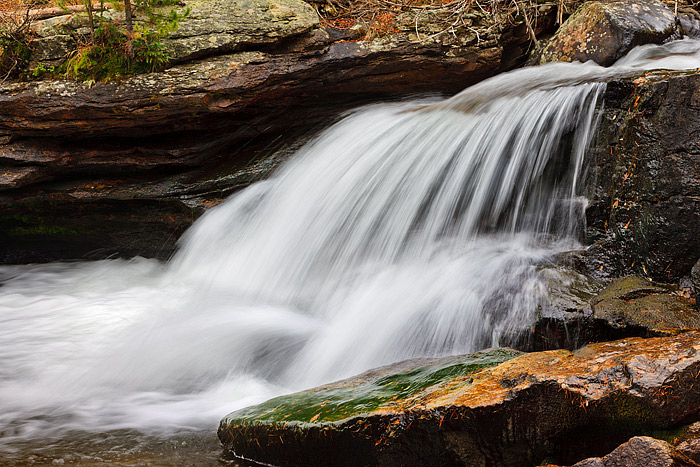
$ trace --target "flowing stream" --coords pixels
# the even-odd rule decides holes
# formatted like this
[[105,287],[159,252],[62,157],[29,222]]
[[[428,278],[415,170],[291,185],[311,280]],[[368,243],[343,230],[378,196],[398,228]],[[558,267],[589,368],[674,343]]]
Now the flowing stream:
[[[688,69],[700,67],[700,46],[688,40],[637,49],[610,69],[591,64],[557,64],[519,70],[480,83],[445,101],[426,100],[375,105],[355,111],[308,143],[270,179],[251,186],[205,214],[183,237],[179,253],[168,263],[142,259],[0,267],[0,457],[26,462],[116,461],[128,466],[130,456],[159,458],[162,440],[179,440],[182,433],[203,433],[211,440],[219,419],[229,412],[279,394],[317,385],[402,359],[465,353],[496,345],[513,332],[528,327],[546,290],[536,270],[556,253],[577,247],[585,204],[580,185],[585,174],[584,155],[594,131],[606,79],[652,68]],[[214,440],[196,448],[211,457],[216,449]],[[201,442],[191,436],[174,447]],[[151,444],[139,452],[139,442]]]

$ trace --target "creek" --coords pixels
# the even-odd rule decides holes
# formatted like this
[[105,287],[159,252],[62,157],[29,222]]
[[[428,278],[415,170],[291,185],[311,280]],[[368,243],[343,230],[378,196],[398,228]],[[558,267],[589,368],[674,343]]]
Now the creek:
[[580,247],[586,201],[583,191],[586,152],[596,127],[606,80],[637,75],[644,69],[694,69],[700,67],[700,43],[687,40],[638,48],[610,69],[590,63],[554,64],[518,70],[484,81],[446,100],[422,99],[374,105],[355,110],[304,145],[273,177],[248,187],[204,215],[181,239],[179,252],[167,263],[142,258],[0,267],[0,455],[11,465],[67,463],[138,465],[224,464],[214,434],[219,419],[232,411],[284,393],[311,387],[403,359],[461,354],[508,343],[508,337],[532,324],[538,303],[548,294],[538,270],[558,253]]

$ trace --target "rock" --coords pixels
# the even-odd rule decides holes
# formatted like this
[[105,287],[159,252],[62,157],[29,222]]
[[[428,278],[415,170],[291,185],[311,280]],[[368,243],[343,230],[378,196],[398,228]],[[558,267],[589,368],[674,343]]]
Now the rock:
[[[320,21],[317,13],[309,4],[301,0],[189,0],[186,5],[191,10],[189,16],[180,21],[177,28],[165,42],[166,49],[172,61],[176,63],[208,55],[218,55],[232,52],[246,48],[260,48],[260,46],[276,44],[297,36],[304,35],[320,28]],[[324,38],[313,42],[313,46],[325,45],[328,35]]]
[[691,438],[693,439],[686,440],[678,444],[676,448],[679,452],[691,459],[696,463],[700,463],[700,438]]
[[[0,204],[7,214],[0,218],[0,263],[137,254],[167,258],[173,252],[178,234],[207,207],[270,172],[284,157],[271,154],[282,145],[294,146],[301,137],[324,127],[348,109],[371,102],[425,92],[456,93],[466,86],[523,63],[529,39],[519,23],[507,23],[496,31],[488,15],[469,17],[471,29],[421,44],[404,31],[369,41],[342,41],[326,46],[328,36],[310,7],[295,3],[242,3],[192,1],[192,12],[172,39],[172,44],[203,40],[205,44],[187,57],[207,55],[204,59],[185,61],[162,72],[140,75],[109,83],[81,83],[72,81],[0,82]],[[127,207],[150,206],[144,212],[157,212],[148,231],[132,221]],[[68,18],[53,18],[41,25],[42,35],[59,37]],[[69,223],[73,202],[84,217],[79,227]],[[110,222],[88,226],[92,211],[99,221],[107,210],[112,212]],[[83,243],[78,240],[84,232],[99,230],[105,235],[101,245],[96,234]],[[84,28],[84,16],[71,14],[69,27]],[[259,23],[230,20],[250,14],[258,15]],[[14,218],[17,213],[31,215],[31,225]],[[139,253],[135,245],[158,245]],[[67,231],[75,233],[72,237],[55,234]],[[233,30],[248,31],[233,38]]]
[[654,283],[637,276],[625,277],[614,281],[606,286],[590,277],[563,266],[541,268],[540,274],[544,277],[548,295],[539,307],[536,320],[529,330],[517,334],[513,337],[507,336],[502,339],[503,343],[518,349],[528,351],[538,351],[559,348],[574,349],[589,343],[632,337],[644,337],[667,336],[690,330],[700,330],[700,314],[695,307],[693,301],[684,296],[681,290],[671,285]]
[[607,2],[601,1],[592,1],[584,3],[561,27],[543,49],[535,61],[540,64],[555,62],[587,61],[592,60],[603,66],[609,66],[636,46],[651,43],[662,43],[677,35],[674,13],[661,1],[616,0]]
[[589,458],[574,464],[574,467],[605,467],[605,465],[602,460],[602,459],[598,457],[593,457],[595,458]]
[[696,38],[700,37],[700,14],[693,9],[685,8],[680,10],[678,16],[681,30],[686,37]]
[[50,37],[34,39],[31,43],[32,51],[30,68],[34,68],[39,63],[46,65],[58,65],[68,58],[69,54],[76,50],[76,41],[69,35],[55,35]]
[[650,72],[637,79],[609,82],[604,98],[605,107],[589,157],[590,172],[587,189],[590,202],[586,212],[589,239],[595,242],[587,251],[584,260],[587,272],[597,277],[609,278],[635,274],[645,276],[659,282],[676,282],[688,275],[700,256],[700,173],[700,72]]
[[227,452],[259,462],[280,465],[458,465],[481,466],[492,465],[525,466],[538,465],[545,457],[556,464],[569,464],[587,456],[601,456],[634,435],[650,430],[670,428],[697,414],[700,394],[694,387],[700,370],[700,332],[688,332],[677,336],[647,339],[635,338],[589,345],[574,352],[563,350],[523,354],[503,349],[434,362],[406,363],[308,391],[281,397],[231,414],[221,421],[218,435]]
[[[162,42],[173,64],[205,56],[225,54],[240,50],[274,46],[287,47],[290,41],[301,42],[297,49],[317,49],[327,44],[329,37],[321,27],[318,15],[310,5],[301,0],[190,0],[186,3],[191,13],[178,22],[178,28]],[[71,45],[69,52],[75,49],[75,41],[72,36],[89,34],[88,14],[80,13],[54,17],[32,23],[31,29],[38,38],[32,41],[33,53],[31,63],[46,63],[46,55],[53,61],[64,56],[51,52]],[[105,11],[99,15],[106,20],[124,22],[123,12]],[[150,26],[146,17],[135,16],[134,21],[146,27]],[[72,38],[69,44],[66,38]]]
[[677,333],[687,330],[700,328],[700,314],[689,300],[674,293],[672,288],[655,284],[641,277],[627,277],[616,281],[607,287],[591,301],[594,319],[603,320],[614,328],[642,328],[645,335],[665,335]]
[[529,330],[517,332],[512,336],[504,336],[500,343],[525,351],[538,351],[561,348],[574,349],[591,342],[632,336],[619,333],[612,335],[606,327],[592,320],[593,311],[589,302],[604,288],[603,284],[588,276],[580,273],[568,265],[570,257],[560,259],[563,265],[549,265],[540,268],[539,272],[547,291],[547,296],[539,305],[535,321]]
[[641,436],[632,438],[627,442],[621,445],[609,454],[601,458],[591,458],[577,463],[572,467],[625,467],[636,466],[659,467],[696,467],[698,464],[676,449],[667,442],[649,437]]
[[700,304],[700,260],[695,264],[691,270],[691,280],[694,292],[694,297],[696,301],[696,305]]

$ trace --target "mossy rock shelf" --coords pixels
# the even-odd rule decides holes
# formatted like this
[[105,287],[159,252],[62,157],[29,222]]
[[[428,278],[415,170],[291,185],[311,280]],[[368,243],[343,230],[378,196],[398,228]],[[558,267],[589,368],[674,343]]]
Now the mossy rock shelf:
[[498,349],[433,361],[409,361],[370,372],[351,379],[275,399],[228,415],[220,424],[219,437],[229,454],[275,465],[405,465],[532,466],[546,459],[569,465],[585,457],[603,455],[632,436],[672,428],[698,416],[700,393],[694,387],[700,374],[700,331],[670,337],[646,339],[632,338],[606,343],[592,344],[575,351],[558,350],[526,354],[509,349]]

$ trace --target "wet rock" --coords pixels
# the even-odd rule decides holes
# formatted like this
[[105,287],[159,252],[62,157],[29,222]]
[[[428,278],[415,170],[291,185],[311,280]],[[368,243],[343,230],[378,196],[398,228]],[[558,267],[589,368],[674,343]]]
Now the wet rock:
[[431,364],[406,364],[300,393],[281,397],[231,414],[221,421],[219,437],[228,452],[257,461],[279,465],[414,465],[525,466],[538,465],[545,457],[554,463],[570,465],[585,456],[602,456],[629,438],[651,430],[670,428],[699,413],[700,394],[694,387],[700,367],[700,332],[689,332],[677,336],[647,339],[635,338],[589,345],[574,352],[561,350],[518,355],[505,349],[456,358],[452,366],[447,359]]
[[693,9],[685,8],[680,10],[678,16],[681,30],[685,36],[693,38],[700,38],[700,13]]
[[559,266],[543,268],[540,272],[548,293],[538,309],[536,320],[528,331],[519,333],[512,337],[504,337],[503,343],[518,349],[529,351],[538,351],[559,348],[575,349],[589,343],[631,337],[667,336],[690,330],[700,329],[700,315],[691,299],[685,297],[681,290],[672,285],[654,283],[644,278],[635,276],[619,278],[606,286],[587,275],[581,274],[568,267]]
[[677,35],[674,13],[662,2],[657,0],[650,1],[621,0],[609,2],[593,1],[584,3],[561,27],[543,49],[534,61],[540,64],[555,62],[587,61],[592,60],[603,66],[609,66],[636,46],[651,43],[662,43]]
[[587,273],[603,279],[635,274],[645,276],[659,282],[676,282],[688,275],[700,256],[700,169],[700,72],[649,72],[642,77],[608,83],[605,97],[605,107],[590,157],[588,187],[589,206],[586,212],[589,239],[595,242],[584,255]]
[[[594,322],[591,302],[605,285],[584,274],[578,272],[570,266],[559,265],[542,267],[539,272],[547,292],[546,296],[539,305],[535,321],[529,330],[522,332],[517,332],[512,336],[503,336],[501,343],[524,351],[538,351],[563,348],[574,349],[591,342],[632,336],[618,334],[612,335],[598,323]],[[562,263],[567,264],[572,256],[562,259]]]
[[700,315],[693,305],[690,300],[673,293],[673,289],[669,287],[655,284],[641,277],[627,277],[616,281],[607,287],[591,301],[594,319],[603,320],[614,328],[642,328],[647,335],[660,335],[677,333],[686,330],[700,328]]
[[660,467],[694,467],[699,465],[665,441],[643,436],[631,438],[628,442],[621,445],[609,454],[601,458],[591,458],[577,463],[572,467],[622,467],[637,466]]
[[700,261],[698,261],[691,270],[691,280],[694,292],[694,297],[696,301],[696,306],[700,301]]

